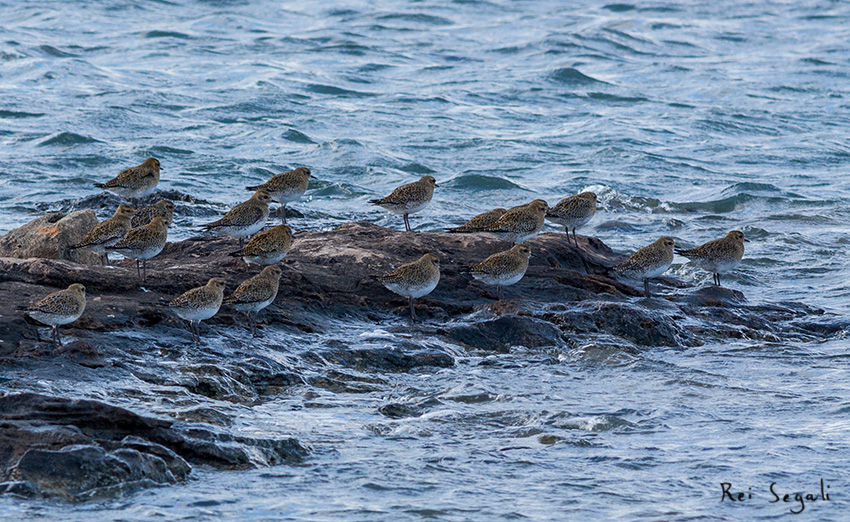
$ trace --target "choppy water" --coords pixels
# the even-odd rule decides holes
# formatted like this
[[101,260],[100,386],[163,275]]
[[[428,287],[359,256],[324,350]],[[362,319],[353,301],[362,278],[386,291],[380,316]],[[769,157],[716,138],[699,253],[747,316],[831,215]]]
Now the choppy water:
[[[331,2],[0,2],[0,232],[6,232],[65,199],[94,194],[91,184],[154,154],[164,165],[162,188],[191,193],[222,209],[247,197],[243,187],[289,168],[306,164],[320,180],[296,208],[306,215],[294,228],[326,228],[355,219],[400,227],[399,219],[371,209],[365,201],[428,172],[441,184],[429,210],[411,218],[416,230],[437,230],[484,210],[544,198],[551,203],[585,188],[599,192],[602,210],[585,230],[618,249],[631,251],[665,234],[693,246],[739,227],[751,240],[742,268],[726,280],[753,301],[799,300],[838,313],[848,313],[850,110],[850,6],[842,2],[692,2],[622,3],[494,0]],[[1,498],[0,510],[11,519],[190,520],[725,520],[774,518],[796,506],[767,503],[771,481],[785,491],[816,491],[820,477],[830,484],[833,500],[805,508],[817,520],[844,520],[850,504],[848,362],[843,338],[820,344],[735,342],[684,349],[658,349],[613,357],[593,347],[551,354],[517,353],[489,358],[460,355],[455,369],[387,376],[375,392],[359,394],[306,391],[239,411],[237,428],[256,433],[292,433],[316,451],[305,465],[234,473],[199,472],[195,481],[173,488],[142,492],[121,500],[75,506]],[[376,412],[386,402],[427,403],[425,415],[395,421]],[[719,503],[722,480],[759,492],[747,505]],[[206,216],[183,214],[175,237],[188,237]],[[706,283],[710,276],[677,262],[673,274]]]

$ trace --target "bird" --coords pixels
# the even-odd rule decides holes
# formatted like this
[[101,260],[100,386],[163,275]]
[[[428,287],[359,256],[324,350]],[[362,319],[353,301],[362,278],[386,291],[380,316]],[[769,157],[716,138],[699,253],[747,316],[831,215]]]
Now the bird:
[[173,221],[173,215],[175,207],[172,201],[162,199],[151,205],[149,205],[137,210],[131,222],[133,228],[148,224],[154,217],[160,216],[166,218],[170,225]]
[[146,225],[129,230],[125,236],[115,244],[108,248],[108,250],[115,251],[129,258],[136,259],[138,275],[142,282],[146,282],[146,260],[158,255],[163,249],[167,241],[167,235],[169,222],[163,217],[156,217]]
[[649,290],[648,279],[661,276],[672,264],[675,241],[674,238],[665,236],[658,239],[651,244],[638,250],[626,261],[614,267],[615,272],[634,279],[642,279],[644,284],[645,297],[652,297]]
[[204,286],[191,289],[170,301],[166,304],[177,316],[189,322],[194,341],[200,342],[200,334],[198,327],[200,321],[213,317],[219,310],[223,300],[223,294],[225,286],[224,278],[212,277]]
[[129,168],[121,172],[114,178],[102,184],[96,182],[95,186],[101,188],[111,191],[125,198],[140,198],[152,193],[155,189],[159,181],[161,168],[160,161],[155,158],[148,158],[140,165]]
[[494,223],[503,215],[508,211],[503,208],[497,208],[492,210],[476,215],[459,227],[448,229],[447,231],[451,233],[466,233],[483,231],[485,228]]
[[543,200],[537,199],[525,205],[511,208],[493,224],[484,228],[484,232],[493,234],[502,239],[510,241],[514,244],[519,244],[537,235],[544,225],[544,218],[549,205]]
[[134,215],[134,208],[126,204],[120,204],[111,218],[106,219],[99,223],[78,243],[68,248],[71,249],[88,248],[101,255],[101,264],[105,266],[108,262],[107,248],[112,246],[122,239],[131,228],[131,219]]
[[256,331],[256,320],[251,316],[251,312],[257,313],[271,304],[277,296],[282,269],[277,265],[271,265],[265,267],[260,273],[242,282],[232,294],[224,299],[224,304],[230,305],[237,310],[245,312],[253,336]]
[[577,246],[576,228],[584,225],[592,218],[596,211],[597,199],[597,195],[593,192],[583,192],[576,195],[565,198],[560,201],[553,207],[547,211],[546,218],[551,221],[564,226],[569,240],[569,233],[571,227],[573,231],[573,240]]
[[369,201],[370,204],[382,207],[387,210],[394,213],[403,215],[406,231],[411,232],[408,215],[423,210],[430,202],[433,196],[434,188],[438,186],[434,177],[427,175],[421,177],[418,181],[397,187],[389,196],[379,199],[374,199]]
[[269,205],[272,201],[270,194],[264,190],[257,190],[250,199],[235,206],[220,219],[203,226],[208,231],[230,235],[238,238],[241,248],[244,243],[244,237],[250,236],[258,232],[264,227],[269,215]]
[[308,187],[309,179],[312,177],[310,169],[303,167],[299,167],[292,170],[279,174],[275,175],[267,182],[257,186],[245,187],[249,190],[266,190],[270,195],[273,200],[281,204],[281,214],[282,224],[286,224],[286,204],[300,199],[306,191]]
[[18,308],[34,319],[52,327],[52,340],[58,346],[63,346],[59,335],[58,326],[75,322],[82,314],[86,305],[86,290],[84,285],[75,282],[65,289],[50,294],[31,306]]
[[283,259],[289,250],[292,244],[292,229],[286,225],[279,225],[255,234],[241,250],[228,254],[231,256],[242,257],[245,262],[263,265],[271,265],[277,263]]
[[723,238],[710,241],[694,249],[676,249],[675,253],[688,258],[701,268],[713,274],[715,285],[721,286],[721,275],[729,272],[736,268],[742,259],[744,252],[744,242],[749,242],[741,231],[732,230]]
[[434,255],[429,253],[424,255],[418,261],[402,265],[390,273],[380,276],[379,279],[387,289],[402,296],[408,297],[412,322],[416,320],[414,305],[414,299],[429,294],[438,285],[440,278],[440,260]]
[[520,281],[527,271],[531,254],[530,248],[521,244],[514,246],[508,250],[491,255],[482,262],[470,267],[469,272],[474,278],[488,285],[497,285],[499,296],[501,298],[502,287],[511,285]]

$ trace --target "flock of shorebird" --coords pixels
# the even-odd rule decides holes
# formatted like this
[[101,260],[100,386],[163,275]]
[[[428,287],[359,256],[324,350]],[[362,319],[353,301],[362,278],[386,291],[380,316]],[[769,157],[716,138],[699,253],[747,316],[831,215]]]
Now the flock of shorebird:
[[[246,188],[255,191],[250,199],[233,207],[221,218],[204,226],[205,230],[239,238],[241,250],[230,255],[242,257],[249,264],[266,265],[260,273],[246,280],[228,297],[224,298],[225,280],[214,277],[204,286],[190,290],[166,304],[179,317],[189,322],[194,339],[199,340],[198,322],[215,316],[223,303],[245,313],[253,334],[257,322],[251,317],[275,301],[282,272],[276,264],[285,256],[292,244],[292,231],[286,224],[286,204],[297,200],[306,192],[311,174],[307,167],[299,168],[273,176],[267,183]],[[449,229],[452,233],[489,233],[514,244],[513,248],[495,254],[468,269],[470,276],[498,288],[518,283],[527,271],[532,250],[521,243],[539,234],[546,219],[565,227],[568,243],[573,230],[572,241],[578,246],[576,229],[587,223],[597,211],[597,196],[592,192],[583,192],[563,199],[552,208],[541,198],[510,209],[498,208],[475,216],[460,227]],[[174,204],[161,199],[155,204],[136,210],[125,204],[120,205],[113,216],[97,224],[81,242],[71,248],[87,248],[101,254],[103,264],[108,263],[107,252],[115,252],[136,260],[139,279],[146,281],[145,261],[161,253],[166,243],[168,228],[173,219]],[[634,253],[628,260],[613,268],[614,272],[643,282],[646,296],[650,296],[648,280],[660,276],[672,265],[674,252],[686,257],[700,267],[714,275],[714,283],[720,286],[720,276],[734,269],[743,258],[745,237],[741,231],[731,231],[724,237],[690,250],[674,249],[674,238],[664,236]],[[440,278],[440,261],[436,255],[427,252],[419,259],[380,277],[381,282],[391,291],[409,299],[411,319],[415,320],[414,299],[427,295],[436,288]],[[85,286],[73,283],[66,289],[49,295],[32,306],[23,308],[33,319],[51,326],[54,343],[61,344],[57,327],[79,319],[85,307]],[[423,210],[430,203],[437,185],[434,177],[426,175],[414,182],[397,187],[389,196],[369,202],[404,217],[405,229],[410,232],[409,215]],[[160,161],[150,158],[140,165],[124,170],[111,180],[97,186],[130,200],[153,193],[160,179]],[[282,224],[263,231],[269,216],[269,205],[272,201],[280,204]]]

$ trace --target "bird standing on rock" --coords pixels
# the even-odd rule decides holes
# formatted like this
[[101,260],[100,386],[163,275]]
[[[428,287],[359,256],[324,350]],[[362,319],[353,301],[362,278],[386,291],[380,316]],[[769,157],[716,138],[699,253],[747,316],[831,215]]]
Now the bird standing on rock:
[[448,229],[447,231],[451,233],[464,233],[481,232],[494,223],[503,215],[508,211],[503,208],[498,208],[479,214],[475,216],[459,227]]
[[614,268],[615,272],[634,279],[643,280],[646,297],[651,297],[648,284],[648,279],[658,277],[664,273],[672,264],[675,240],[671,237],[662,237],[651,244],[637,251],[627,260]]
[[528,268],[531,251],[526,245],[514,245],[510,250],[497,253],[490,256],[482,262],[472,266],[469,271],[474,278],[488,285],[497,285],[499,296],[501,298],[502,287],[511,285],[521,281]]
[[712,273],[714,277],[714,284],[721,287],[720,276],[735,269],[741,261],[744,253],[744,242],[748,242],[742,231],[732,230],[723,238],[710,241],[696,248],[687,250],[675,249],[676,253],[688,258],[702,269]]
[[75,321],[81,316],[85,308],[86,302],[85,286],[81,284],[71,284],[68,288],[48,295],[33,305],[19,309],[25,311],[29,316],[38,321],[52,327],[52,340],[58,346],[63,346],[59,335],[58,327]]
[[140,165],[129,168],[121,172],[114,178],[102,184],[95,184],[96,187],[105,189],[113,192],[125,198],[141,198],[153,192],[159,182],[161,166],[159,160],[153,158],[149,158]]
[[204,225],[205,230],[229,235],[239,238],[241,248],[244,243],[244,237],[250,236],[258,232],[264,227],[269,215],[269,204],[273,201],[269,193],[264,190],[257,190],[250,199],[235,206],[217,221]]
[[394,213],[403,215],[406,231],[411,231],[408,215],[423,210],[430,202],[433,196],[434,188],[438,186],[434,177],[427,175],[421,177],[418,181],[397,187],[389,196],[379,199],[369,200],[372,205],[380,206]]
[[123,204],[118,206],[113,216],[99,223],[86,235],[82,241],[70,247],[70,249],[89,248],[93,251],[101,255],[101,262],[104,266],[108,264],[108,257],[106,250],[122,239],[131,228],[131,219],[134,214],[134,209],[129,205]]
[[174,203],[171,201],[163,199],[153,204],[138,209],[132,219],[131,224],[133,228],[148,224],[155,216],[164,217],[169,224],[173,223]]
[[579,194],[565,198],[560,201],[546,213],[546,219],[564,226],[569,240],[569,233],[571,227],[573,231],[573,240],[577,248],[576,228],[584,225],[592,218],[596,211],[597,201],[597,195],[592,192],[583,192]]
[[309,181],[312,176],[310,169],[303,167],[297,167],[299,168],[275,175],[267,182],[257,186],[247,187],[248,190],[264,190],[268,192],[273,200],[281,204],[281,214],[282,224],[286,224],[286,203],[299,200],[307,190]]
[[167,241],[167,235],[169,222],[162,217],[156,217],[146,225],[132,229],[120,240],[108,249],[120,253],[126,257],[136,259],[138,275],[142,282],[146,282],[146,260],[158,255],[163,249]]
[[200,333],[198,327],[200,321],[213,317],[219,310],[224,297],[225,279],[213,277],[209,280],[205,286],[195,288],[184,293],[167,303],[168,307],[179,317],[189,322],[194,341],[200,342]]
[[228,254],[231,256],[242,257],[246,263],[253,263],[263,265],[271,265],[277,263],[283,259],[292,245],[292,229],[286,225],[280,225],[255,234],[244,247],[239,251]]
[[282,269],[275,264],[264,268],[261,273],[242,282],[233,293],[224,300],[224,304],[230,305],[237,310],[245,312],[253,336],[256,332],[256,319],[251,316],[252,311],[257,313],[271,304],[277,296]]
[[510,241],[514,244],[519,244],[537,235],[544,225],[544,220],[548,205],[546,201],[538,199],[523,206],[515,207],[509,210],[490,226],[484,228],[484,232],[491,233],[504,240]]
[[435,255],[429,253],[424,255],[417,261],[403,265],[391,272],[379,277],[386,288],[395,293],[409,298],[410,311],[412,321],[416,320],[414,305],[414,299],[427,295],[438,285],[440,278],[440,261]]

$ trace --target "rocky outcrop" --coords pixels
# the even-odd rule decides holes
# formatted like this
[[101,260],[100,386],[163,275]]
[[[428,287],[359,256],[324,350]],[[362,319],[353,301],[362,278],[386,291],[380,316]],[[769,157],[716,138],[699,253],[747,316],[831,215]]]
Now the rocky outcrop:
[[69,250],[70,246],[79,243],[98,222],[96,215],[92,210],[80,210],[69,214],[53,212],[35,219],[27,224],[0,237],[0,257],[25,258],[60,259],[85,264],[100,264],[100,256],[86,249]]
[[[391,392],[393,373],[437,373],[456,364],[456,358],[483,355],[497,362],[501,353],[528,350],[558,360],[550,354],[566,350],[595,361],[628,362],[653,347],[693,347],[707,341],[734,338],[819,340],[847,328],[847,321],[799,303],[750,304],[742,293],[726,288],[699,288],[669,277],[653,283],[655,298],[643,298],[642,291],[611,277],[610,268],[626,258],[596,239],[579,236],[577,248],[561,233],[545,233],[527,242],[534,254],[524,280],[506,289],[500,302],[493,289],[472,279],[463,269],[511,245],[485,234],[406,233],[366,223],[350,223],[328,231],[298,232],[286,258],[277,301],[259,316],[273,334],[251,338],[242,316],[226,307],[200,327],[206,344],[192,344],[188,330],[159,303],[217,276],[226,278],[228,292],[261,269],[228,254],[239,248],[236,239],[200,237],[168,244],[161,254],[148,262],[148,282],[141,286],[132,260],[110,267],[90,266],[60,259],[0,258],[0,310],[11,310],[74,282],[87,286],[87,309],[79,320],[62,328],[67,344],[58,348],[38,338],[43,329],[20,313],[0,313],[0,382],[7,384],[0,406],[0,491],[61,496],[71,500],[111,494],[128,489],[179,482],[198,464],[227,469],[298,461],[308,452],[290,438],[248,439],[228,432],[234,418],[223,405],[252,405],[305,388],[306,407],[323,408],[322,394]],[[377,276],[430,251],[441,259],[441,284],[415,305],[422,323],[410,324],[406,300],[384,289]],[[174,406],[149,417],[97,401],[61,399],[44,395],[54,389],[39,383],[70,382],[72,390],[89,390],[97,398],[114,395],[134,404],[149,393]],[[434,405],[427,399],[420,404],[390,403],[378,410],[390,419],[421,415]]]
[[[748,305],[743,295],[724,288],[689,289],[686,284],[669,278],[662,280],[662,296],[645,300],[637,289],[610,277],[610,267],[625,259],[595,238],[579,237],[579,247],[572,246],[563,234],[545,233],[527,242],[534,254],[524,280],[504,290],[504,301],[497,301],[494,289],[472,279],[463,269],[510,245],[485,234],[406,233],[366,223],[350,223],[332,230],[297,233],[290,254],[283,260],[284,272],[276,305],[260,314],[267,322],[305,332],[321,331],[330,317],[374,321],[406,316],[407,300],[386,290],[376,276],[431,251],[441,259],[441,282],[433,293],[417,301],[417,314],[434,323],[454,322],[436,332],[461,344],[491,351],[508,351],[512,345],[539,346],[558,345],[570,337],[601,333],[616,336],[639,346],[673,346],[698,343],[698,336],[728,337],[743,326],[766,335],[807,329],[791,323],[819,311],[797,304],[781,307],[782,312]],[[236,240],[216,237],[169,243],[161,254],[148,262],[148,281],[142,289],[133,262],[126,260],[113,267],[88,266],[61,260],[0,258],[0,305],[12,309],[76,281],[87,286],[88,302],[85,315],[66,330],[106,332],[128,328],[150,329],[154,336],[158,326],[181,327],[159,302],[205,283],[212,276],[226,277],[228,291],[260,269],[228,254],[238,249]],[[11,356],[37,341],[36,325],[21,315],[0,316],[0,358]],[[225,308],[205,325],[242,325],[242,317]],[[712,326],[692,335],[693,322],[682,319],[695,316]]]

